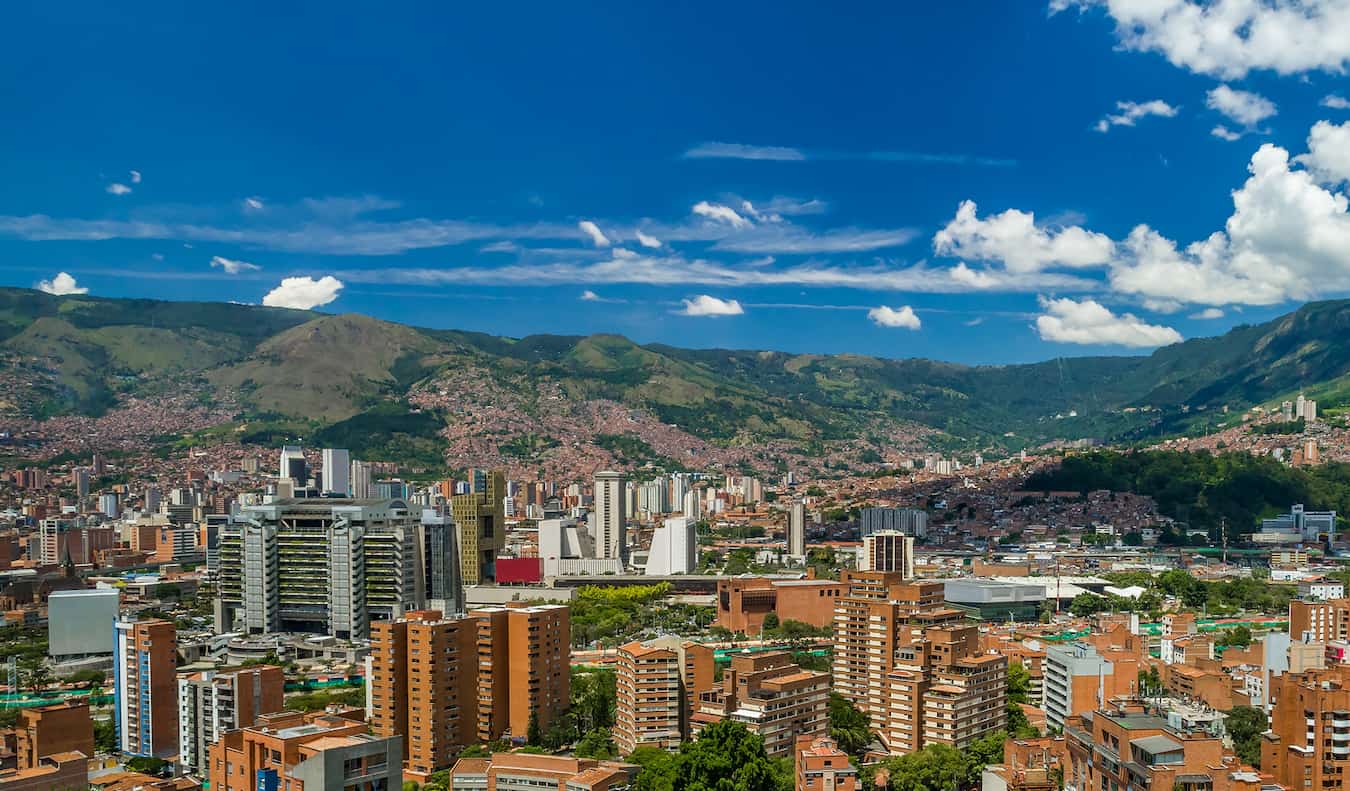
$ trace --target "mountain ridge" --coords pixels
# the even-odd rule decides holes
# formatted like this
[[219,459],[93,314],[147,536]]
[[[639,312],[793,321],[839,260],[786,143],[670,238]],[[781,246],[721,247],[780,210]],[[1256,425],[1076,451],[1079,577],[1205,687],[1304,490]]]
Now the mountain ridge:
[[[1062,357],[1025,364],[969,365],[922,358],[897,359],[851,354],[800,354],[770,350],[685,349],[665,344],[638,344],[620,335],[533,335],[511,338],[459,330],[419,328],[365,316],[204,302],[193,303],[50,295],[24,289],[0,289],[0,354],[14,363],[6,375],[26,379],[21,384],[45,396],[27,410],[28,417],[111,409],[121,397],[171,385],[193,390],[206,402],[228,393],[244,405],[238,419],[302,421],[311,432],[339,424],[364,426],[394,445],[416,439],[422,457],[435,455],[425,433],[456,434],[450,424],[498,409],[497,421],[483,424],[477,445],[529,455],[574,440],[539,432],[544,423],[563,435],[597,430],[596,403],[617,405],[718,447],[753,447],[767,442],[808,453],[829,446],[869,455],[908,445],[1012,449],[1051,441],[1089,438],[1127,442],[1179,431],[1230,408],[1244,409],[1301,387],[1339,397],[1350,389],[1350,300],[1313,302],[1263,324],[1239,326],[1220,336],[1193,339],[1139,356]],[[434,423],[405,417],[423,410],[435,416]]]

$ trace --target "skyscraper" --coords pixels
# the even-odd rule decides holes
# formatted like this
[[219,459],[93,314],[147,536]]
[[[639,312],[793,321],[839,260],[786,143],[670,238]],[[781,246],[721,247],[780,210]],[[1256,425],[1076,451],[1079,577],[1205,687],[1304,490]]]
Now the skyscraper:
[[525,736],[533,718],[544,731],[569,706],[570,610],[565,605],[538,605],[529,607],[494,607],[471,611],[468,616],[477,620],[477,699],[491,704],[478,707],[477,740],[490,743],[508,731],[513,736]]
[[806,529],[805,525],[806,513],[804,501],[793,501],[789,509],[787,531],[787,551],[789,555],[801,557],[806,556]]
[[458,542],[458,531],[451,517],[436,509],[423,509],[420,529],[420,539],[425,565],[425,583],[427,607],[432,610],[438,610],[447,615],[460,615],[464,609],[464,597],[462,581],[462,566]]
[[654,530],[646,571],[648,575],[690,574],[697,565],[697,539],[693,522],[686,517],[666,518],[663,524]]
[[459,533],[459,547],[463,585],[476,585],[495,576],[494,567],[496,557],[505,547],[505,519],[503,501],[505,490],[505,479],[501,470],[484,474],[483,487],[470,493],[455,495],[451,501],[452,516]]
[[627,557],[625,522],[625,478],[622,473],[610,471],[596,472],[594,484],[594,501],[591,519],[591,534],[596,537],[596,557],[603,559],[618,559],[626,561]]
[[905,579],[912,579],[914,575],[914,538],[894,530],[883,530],[864,536],[862,552],[858,568],[863,571],[901,572]]
[[353,499],[365,499],[373,497],[373,474],[369,463],[361,461],[351,461],[350,484],[351,492]]
[[115,716],[120,750],[130,755],[166,758],[178,752],[179,733],[176,677],[176,631],[173,623],[164,619],[132,622],[122,621],[115,623],[114,679],[115,685]]
[[324,494],[345,497],[350,495],[350,480],[351,464],[349,452],[345,449],[324,448],[322,452],[322,472],[323,480],[322,489]]
[[208,754],[210,745],[219,740],[226,732],[249,726],[261,715],[283,710],[284,672],[279,666],[259,666],[225,672],[201,671],[178,679],[179,730],[179,765],[192,774],[205,775],[209,769]]
[[289,479],[293,480],[297,488],[303,488],[308,480],[308,471],[302,446],[287,445],[283,447],[280,453],[278,479]]
[[860,536],[866,536],[872,533],[887,530],[893,530],[917,538],[924,538],[927,533],[927,514],[923,509],[905,508],[866,508],[861,511],[860,526]]

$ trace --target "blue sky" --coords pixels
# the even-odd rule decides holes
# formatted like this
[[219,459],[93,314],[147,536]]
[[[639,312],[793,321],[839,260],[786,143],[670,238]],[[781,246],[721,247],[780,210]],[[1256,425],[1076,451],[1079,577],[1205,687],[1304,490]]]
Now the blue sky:
[[848,15],[814,3],[742,3],[673,8],[627,4],[427,4],[318,6],[157,4],[26,3],[9,6],[0,36],[0,284],[100,295],[269,302],[501,334],[618,332],[643,342],[924,357],[995,364],[1077,354],[1132,353],[1280,315],[1307,299],[1343,296],[1350,290],[1350,221],[1342,193],[1350,170],[1349,0],[1029,2],[857,4]]

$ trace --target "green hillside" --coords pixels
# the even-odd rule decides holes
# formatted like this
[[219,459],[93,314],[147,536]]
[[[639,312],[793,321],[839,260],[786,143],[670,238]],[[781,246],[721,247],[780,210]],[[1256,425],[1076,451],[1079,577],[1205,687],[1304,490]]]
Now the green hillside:
[[767,351],[689,350],[657,344],[642,346],[617,335],[504,338],[469,332],[418,329],[371,318],[239,305],[51,296],[28,290],[0,288],[0,354],[47,366],[56,385],[44,384],[47,400],[29,411],[38,415],[106,410],[121,392],[151,391],[168,383],[202,388],[202,399],[229,392],[246,406],[241,418],[293,420],[355,441],[368,432],[380,442],[422,448],[417,435],[434,433],[450,416],[409,416],[405,396],[417,383],[462,389],[465,375],[510,394],[527,422],[546,383],[573,404],[601,398],[647,411],[661,420],[716,442],[748,442],[771,437],[802,443],[867,437],[875,444],[892,428],[915,425],[935,429],[948,444],[1017,446],[1057,438],[1132,439],[1185,429],[1200,413],[1227,405],[1236,411],[1302,389],[1325,397],[1324,410],[1350,395],[1350,301],[1312,303],[1264,325],[1239,327],[1220,337],[1188,341],[1145,356],[1064,358],[1028,365],[966,366],[921,359],[895,360],[853,355],[801,355]]

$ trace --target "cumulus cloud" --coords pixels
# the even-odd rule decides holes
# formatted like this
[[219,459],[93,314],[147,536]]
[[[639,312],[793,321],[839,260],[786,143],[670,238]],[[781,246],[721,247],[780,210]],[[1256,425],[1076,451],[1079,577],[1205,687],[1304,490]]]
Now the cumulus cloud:
[[120,196],[128,194],[132,192],[132,188],[122,183],[110,183],[105,189],[106,192],[113,195]]
[[1208,92],[1206,98],[1206,106],[1221,113],[1247,130],[1252,130],[1261,122],[1277,114],[1277,106],[1268,99],[1258,94],[1243,90],[1234,89],[1225,84],[1216,87]]
[[1096,131],[1104,133],[1114,126],[1124,126],[1133,127],[1142,118],[1150,116],[1157,116],[1167,118],[1175,117],[1180,109],[1164,101],[1155,99],[1147,102],[1119,101],[1115,104],[1120,112],[1113,114],[1108,114],[1098,121],[1095,127]]
[[694,214],[716,221],[726,223],[738,229],[747,227],[752,223],[729,206],[711,203],[707,201],[700,201],[693,206],[691,210]]
[[598,247],[608,247],[611,243],[609,239],[600,229],[595,223],[589,220],[583,220],[578,223],[578,228],[589,237],[592,243]]
[[1197,320],[1213,320],[1221,318],[1225,315],[1223,310],[1216,307],[1210,307],[1196,313],[1191,314],[1189,318]]
[[220,256],[213,256],[210,262],[210,267],[222,269],[226,274],[235,275],[248,271],[256,271],[261,270],[261,266],[247,262],[238,260],[230,259]]
[[64,271],[59,273],[50,280],[42,280],[36,284],[36,288],[43,292],[54,295],[76,295],[88,293],[89,289],[78,285],[74,277]]
[[1336,185],[1350,180],[1350,121],[1337,126],[1327,121],[1318,121],[1310,131],[1308,141],[1308,152],[1295,158],[1295,161],[1305,166],[1312,175],[1323,184]]
[[1118,38],[1125,49],[1160,53],[1176,66],[1197,73],[1229,79],[1241,78],[1253,70],[1270,70],[1285,76],[1319,70],[1339,74],[1350,64],[1350,0],[1050,0],[1050,11],[1054,13],[1071,8],[1085,9],[1102,8],[1115,21]]
[[912,330],[919,330],[922,323],[911,307],[907,305],[896,308],[882,305],[868,310],[867,317],[876,325],[889,328],[900,328]]
[[745,313],[742,305],[736,299],[723,300],[706,294],[697,296],[691,299],[682,299],[683,307],[678,313],[688,316],[702,316],[713,317],[739,315]]
[[1114,244],[1106,235],[1087,231],[1077,226],[1058,228],[1038,226],[1032,213],[1011,209],[982,219],[978,217],[976,203],[964,200],[960,205],[953,220],[933,237],[933,247],[938,254],[984,261],[998,260],[1011,272],[1035,272],[1051,266],[1076,267],[1100,266],[1111,259]]
[[278,286],[266,294],[263,300],[264,306],[292,308],[306,310],[328,304],[335,300],[344,286],[343,282],[332,276],[324,276],[318,279],[306,276],[284,278]]
[[801,161],[806,159],[806,155],[800,150],[792,147],[754,145],[720,142],[706,142],[695,146],[686,151],[683,156],[688,159],[730,159],[784,161]]
[[1211,131],[1211,135],[1217,138],[1230,142],[1240,139],[1244,134],[1234,131],[1222,124],[1217,124]]
[[1331,109],[1342,110],[1350,109],[1350,100],[1338,95],[1333,94],[1325,96],[1320,102],[1320,105]]
[[1129,313],[1117,315],[1095,300],[1087,299],[1078,302],[1070,298],[1052,299],[1041,298],[1041,305],[1045,313],[1037,317],[1035,326],[1041,338],[1053,342],[1093,345],[1119,345],[1137,348],[1157,347],[1180,342],[1182,337],[1174,328],[1158,325],[1151,325]]
[[660,248],[662,244],[660,240],[653,236],[646,234],[640,229],[635,231],[636,238],[641,246],[651,249]]

